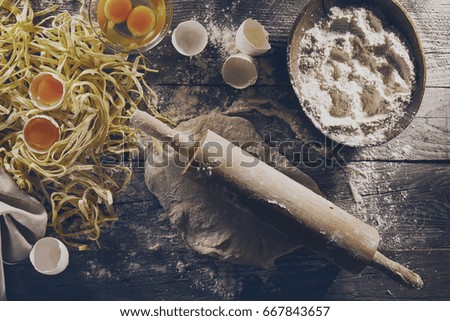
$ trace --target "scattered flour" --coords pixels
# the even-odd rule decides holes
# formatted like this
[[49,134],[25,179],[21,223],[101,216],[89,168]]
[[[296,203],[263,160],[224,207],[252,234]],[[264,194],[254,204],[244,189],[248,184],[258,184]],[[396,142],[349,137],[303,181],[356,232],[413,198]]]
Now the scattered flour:
[[357,205],[361,204],[363,203],[363,199],[361,195],[358,191],[354,184],[350,181],[349,184],[352,194],[353,197]]
[[133,263],[129,263],[128,270],[129,271],[131,272],[138,271],[141,269],[141,265],[139,263],[135,263],[131,262]]
[[384,141],[386,135],[404,114],[404,110],[410,101],[415,79],[415,71],[408,47],[398,33],[384,28],[382,23],[369,9],[352,7],[344,9],[335,7],[331,9],[333,19],[322,20],[312,28],[306,31],[300,43],[299,66],[300,71],[298,80],[300,96],[304,107],[318,127],[327,132],[336,140],[351,145],[372,144]]
[[160,265],[154,264],[156,265],[150,265],[149,268],[151,270],[154,272],[162,274],[166,274],[168,271],[168,267],[165,265]]
[[180,261],[178,261],[176,266],[178,273],[182,274],[185,273],[186,269],[186,264],[184,262]]
[[209,34],[209,41],[214,47],[218,48],[223,59],[231,55],[240,52],[237,48],[235,43],[235,39],[236,29],[218,24],[210,21],[207,26],[207,30]]
[[[220,17],[213,17],[214,10],[209,7],[211,6],[207,5],[206,17],[205,17],[203,22],[207,30],[209,43],[218,49],[222,59],[225,60],[229,55],[235,54],[239,52],[235,44],[235,37],[237,29],[233,22],[232,16],[224,11],[223,15],[219,18]],[[229,9],[227,7],[227,12]]]
[[86,279],[105,280],[112,280],[116,279],[108,268],[100,264],[93,260],[89,260],[86,262],[87,268],[83,273],[83,275]]
[[[359,155],[365,159],[387,159],[385,158],[396,160],[409,160],[415,157],[414,153],[415,151],[413,146],[409,144],[404,142],[404,140],[400,139],[394,139],[388,143],[389,144],[384,145],[380,148],[369,148],[361,150]],[[385,147],[387,147],[388,155],[386,155]]]
[[231,300],[235,299],[239,297],[243,290],[243,283],[241,278],[235,276],[229,273],[220,270],[216,271],[215,269],[209,267],[205,267],[196,270],[197,277],[193,278],[194,283],[194,287],[202,291],[207,291],[223,300]]
[[[392,180],[391,176],[398,176],[397,172],[401,168],[397,165],[390,165],[386,168],[382,168],[382,163],[378,164],[375,162],[361,162],[347,166],[345,172],[352,195],[357,210],[347,209],[357,217],[377,229],[380,235],[382,242],[381,248],[394,249],[398,249],[403,247],[407,241],[404,236],[400,237],[401,233],[397,233],[397,229],[405,220],[409,220],[413,213],[404,213],[401,215],[393,209],[398,206],[399,199],[406,202],[410,196],[408,190],[398,191],[398,186],[393,187],[390,182]],[[373,182],[383,182],[374,187]]]
[[206,114],[211,112],[211,107],[203,105],[205,100],[203,97],[211,94],[205,86],[197,86],[193,87],[187,86],[181,86],[171,91],[160,96],[160,112],[176,123],[180,122],[180,121],[192,118],[199,114]]
[[406,159],[411,158],[411,156],[413,152],[413,148],[411,145],[401,142],[397,140],[394,144],[390,144],[389,143],[388,148],[391,154],[391,157],[393,157],[396,159]]

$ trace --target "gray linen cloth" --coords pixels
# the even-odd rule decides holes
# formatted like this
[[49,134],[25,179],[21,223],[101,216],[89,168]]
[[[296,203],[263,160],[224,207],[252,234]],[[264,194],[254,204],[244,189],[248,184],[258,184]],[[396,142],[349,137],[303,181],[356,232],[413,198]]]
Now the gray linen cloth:
[[35,199],[18,188],[12,178],[0,167],[0,300],[6,300],[6,289],[4,276],[3,263],[12,264],[17,263],[27,258],[34,243],[45,235],[47,220],[47,213],[44,207]]

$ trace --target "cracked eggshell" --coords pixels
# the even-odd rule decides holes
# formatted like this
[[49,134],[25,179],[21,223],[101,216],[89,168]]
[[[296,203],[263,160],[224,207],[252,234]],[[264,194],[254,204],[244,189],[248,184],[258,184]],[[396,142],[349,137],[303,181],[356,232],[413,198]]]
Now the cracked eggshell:
[[[23,129],[24,141],[25,144],[28,148],[31,151],[38,154],[46,154],[51,147],[44,149],[39,149],[34,147],[28,140],[29,135],[34,135],[31,133],[28,134],[28,129],[30,125],[34,120],[39,119],[43,119],[49,122],[45,132],[44,133],[41,127],[38,131],[42,134],[44,134],[48,137],[49,132],[53,129],[57,131],[57,137],[54,137],[54,141],[52,145],[57,142],[61,139],[61,130],[59,125],[54,118],[46,115],[36,115],[28,120],[25,124]],[[53,128],[50,128],[51,125]]]
[[64,271],[68,265],[69,261],[69,255],[67,247],[60,241],[58,239],[50,237],[46,237],[39,240],[33,247],[30,253],[30,260],[34,268],[40,273],[47,275],[55,275],[60,273]]
[[198,22],[194,20],[191,20],[180,23],[173,32],[172,37],[172,43],[176,50],[181,54],[187,56],[192,56],[196,55],[200,53],[204,50],[206,46],[208,41],[208,37],[206,29]]
[[237,89],[243,89],[248,87],[252,85],[257,81],[258,75],[258,71],[257,64],[256,60],[249,56],[245,54],[236,54],[229,57],[225,62],[222,67],[222,76],[225,82],[229,85]]
[[236,34],[236,45],[241,52],[247,54],[251,56],[258,56],[263,54],[270,50],[271,48],[269,41],[269,34],[265,29],[259,22],[251,18],[244,21],[240,26]]
[[[53,110],[59,107],[63,103],[66,93],[66,89],[65,82],[57,75],[53,73],[47,72],[41,72],[32,80],[30,85],[29,92],[29,96],[34,106],[39,109],[44,111],[48,111]],[[51,76],[57,82],[53,84],[60,84],[62,87],[62,91],[61,91],[59,100],[55,101],[54,103],[46,104],[42,102],[39,96],[39,86],[44,78],[49,77],[47,76]]]

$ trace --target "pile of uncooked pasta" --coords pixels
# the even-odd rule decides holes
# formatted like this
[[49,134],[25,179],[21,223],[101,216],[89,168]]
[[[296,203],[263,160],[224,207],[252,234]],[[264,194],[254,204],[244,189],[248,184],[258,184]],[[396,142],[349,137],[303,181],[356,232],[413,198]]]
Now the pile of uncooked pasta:
[[[28,0],[15,4],[11,1],[1,1],[0,44],[0,164],[12,175],[18,186],[39,199],[49,210],[49,221],[55,230],[67,243],[82,249],[91,241],[99,238],[102,225],[117,219],[113,204],[113,195],[125,187],[131,177],[132,171],[123,161],[125,157],[137,151],[137,133],[128,126],[130,116],[140,103],[144,101],[144,93],[154,94],[144,81],[145,74],[153,70],[146,67],[143,55],[129,62],[126,55],[107,53],[83,15],[72,15],[67,12],[51,15],[58,8],[52,7],[40,12],[33,12]],[[39,73],[44,71],[55,73],[66,83],[67,95],[62,106],[55,110],[44,112],[34,107],[30,100],[28,92],[31,80]],[[40,114],[47,114],[59,123],[62,138],[44,155],[29,151],[23,140],[23,126],[27,119]]]

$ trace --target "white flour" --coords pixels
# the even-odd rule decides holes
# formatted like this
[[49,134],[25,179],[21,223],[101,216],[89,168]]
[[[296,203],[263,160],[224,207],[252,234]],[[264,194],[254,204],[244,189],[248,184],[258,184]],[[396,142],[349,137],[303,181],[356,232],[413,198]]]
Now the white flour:
[[[347,210],[363,221],[376,228],[380,235],[381,239],[380,249],[399,249],[408,248],[408,237],[401,230],[397,230],[405,221],[409,221],[415,215],[410,212],[399,212],[395,205],[398,202],[408,202],[411,197],[408,190],[400,190],[398,185],[392,183],[392,178],[397,176],[401,166],[397,164],[392,164],[386,165],[382,163],[372,162],[359,162],[347,166],[345,169],[346,176],[353,199],[353,204],[344,204]],[[375,185],[370,183],[374,182],[379,182]]]
[[[216,9],[210,8],[210,5],[206,5],[206,15],[203,20],[203,23],[208,33],[208,39],[210,43],[217,49],[223,61],[231,55],[239,52],[235,44],[235,37],[237,29],[233,20],[233,17],[227,12],[231,9],[228,6],[225,13],[225,9],[222,9],[222,15],[219,17],[212,16]],[[234,2],[233,5],[233,11],[235,6],[240,2]]]
[[336,139],[354,145],[365,143],[376,143],[383,140],[386,134],[404,113],[405,108],[410,101],[415,78],[414,66],[407,45],[397,33],[383,28],[382,22],[369,10],[362,8],[349,8],[343,9],[335,7],[331,9],[332,14],[331,19],[323,20],[306,32],[300,44],[299,66],[300,70],[299,82],[302,104],[313,117],[318,127],[333,134]]
[[231,55],[239,52],[235,44],[236,29],[218,24],[210,21],[207,26],[207,30],[209,34],[209,40],[214,47],[218,48],[223,59],[227,59],[226,58]]

